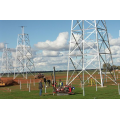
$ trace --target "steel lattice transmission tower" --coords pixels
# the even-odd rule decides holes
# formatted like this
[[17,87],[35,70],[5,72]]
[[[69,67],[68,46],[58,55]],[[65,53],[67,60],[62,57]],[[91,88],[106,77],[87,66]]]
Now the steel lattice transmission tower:
[[7,74],[7,77],[9,77],[9,75],[14,73],[13,60],[12,54],[11,53],[11,49],[9,48],[7,48],[7,43],[6,45],[3,49],[2,58],[1,73],[2,73],[1,76],[1,77],[5,74]]
[[[104,85],[104,82],[105,78],[111,80],[117,84],[115,75],[114,68],[112,73],[111,71],[113,64],[113,62],[110,47],[107,30],[106,26],[106,22],[102,20],[75,20],[77,21],[72,21],[71,28],[71,34],[69,48],[68,67],[67,75],[66,84],[69,84],[76,79],[80,79],[83,84],[85,84],[87,80],[91,78],[94,80],[102,86]],[[99,76],[100,80],[99,80],[95,78],[95,74],[96,72]],[[106,67],[106,70],[103,71],[103,63]],[[70,70],[74,70],[70,76],[69,72]],[[89,69],[93,69],[91,73]],[[108,70],[110,74],[109,75],[107,74]]]
[[25,78],[27,79],[28,73],[33,75],[34,77],[34,73],[33,73],[35,70],[35,68],[33,60],[32,52],[29,39],[29,35],[24,33],[24,26],[21,26],[22,30],[22,34],[18,34],[17,44],[16,51],[16,57],[15,64],[14,75],[14,79],[20,74]]

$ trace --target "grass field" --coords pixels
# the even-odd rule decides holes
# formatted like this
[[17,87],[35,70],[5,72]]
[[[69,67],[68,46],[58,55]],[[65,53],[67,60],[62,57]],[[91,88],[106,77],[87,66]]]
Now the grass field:
[[[92,86],[88,83],[86,83],[84,88],[85,90],[85,96],[83,96],[83,91],[80,85],[80,82],[77,78],[72,84],[75,88],[76,89],[72,91],[76,94],[73,95],[61,96],[54,95],[54,97],[52,92],[53,90],[52,85],[51,87],[47,87],[46,91],[48,92],[46,94],[45,92],[45,88],[43,88],[43,91],[42,96],[39,96],[38,82],[36,81],[35,87],[32,80],[31,86],[31,90],[30,93],[26,83],[22,83],[22,84],[22,87],[20,91],[20,85],[9,86],[5,87],[0,87],[0,99],[120,99],[120,95],[118,93],[118,86],[116,85],[111,85],[114,84],[114,83],[110,81],[106,82],[105,80],[105,86],[107,87],[100,88],[102,87],[97,88],[97,92],[96,89],[96,85]],[[66,76],[66,72],[56,72],[56,78],[58,82],[59,78],[61,78],[61,79],[65,85]],[[51,73],[45,73],[45,76],[48,77],[49,80],[50,78]],[[118,81],[119,84],[120,79],[120,77],[117,81]],[[25,81],[23,80],[21,80],[21,82]],[[30,75],[29,78],[32,78]]]

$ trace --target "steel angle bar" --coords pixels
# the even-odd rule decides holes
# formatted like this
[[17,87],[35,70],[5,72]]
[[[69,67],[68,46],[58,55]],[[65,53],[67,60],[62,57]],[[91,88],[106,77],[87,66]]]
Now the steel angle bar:
[[14,77],[14,79],[20,74],[25,78],[24,74],[21,72],[24,70],[18,70],[17,68],[15,69],[19,71],[18,72]]
[[86,43],[88,42],[84,41],[89,47],[93,49],[97,52],[97,50],[90,45]]
[[18,59],[20,62],[23,67],[24,65],[22,61],[24,59],[19,60],[21,59]]
[[94,59],[90,60],[90,61],[86,67],[85,68],[86,70],[87,66],[89,66],[97,56],[97,54],[94,58]]
[[[91,77],[98,83],[101,85],[99,81],[95,80],[97,79],[92,76],[95,74],[90,75],[92,74],[89,74],[89,72],[85,71],[91,76],[87,79],[89,79]],[[85,83],[87,81],[86,79]],[[94,72],[95,73],[97,70]]]
[[83,30],[95,29],[93,28],[89,28],[93,25],[89,24],[89,26],[87,27],[88,28]]
[[72,30],[72,32],[78,31],[82,31],[80,30]]
[[[73,73],[68,81],[68,84],[71,79],[75,71],[77,72],[77,74],[79,73],[75,70],[77,70],[74,64],[73,65],[75,69]],[[80,79],[81,80],[80,76],[78,75]]]
[[[105,26],[104,25],[103,23],[103,27],[104,26],[103,28],[99,23],[98,26],[104,29]],[[101,21],[103,20],[99,20],[99,22]]]
[[77,45],[78,47],[81,52],[82,53],[81,49],[74,35],[74,33],[72,33],[74,39],[76,43],[76,47]]
[[[104,28],[96,28],[98,29],[106,31],[106,29]],[[101,30],[101,32],[102,32],[102,31]]]
[[85,20],[85,21],[95,28],[95,26],[87,20]]
[[91,74],[87,71],[85,69],[85,71],[89,76],[87,80],[85,82],[91,77],[94,75],[97,70],[97,69]]
[[[98,24],[96,24],[96,20],[95,19],[95,24],[96,36],[97,45],[98,55],[99,67],[100,73],[101,85],[103,87],[102,75],[101,70],[100,57],[100,52],[98,40],[98,33],[97,26]],[[97,22],[99,23],[99,21]]]
[[78,74],[79,76],[82,71],[81,71],[72,79],[73,80],[69,82],[68,85],[77,78],[75,77],[78,77]]
[[[110,51],[110,57],[112,64],[113,65],[112,55],[111,50]],[[110,46],[108,34],[107,35],[107,36],[109,48],[110,49]],[[114,75],[114,76],[116,82],[116,79],[115,72],[114,71]],[[113,66],[113,72],[114,70],[114,68]],[[107,23],[105,22],[104,20],[105,24]]]
[[95,31],[94,29],[93,32],[90,33],[84,40],[85,40],[91,36],[91,33],[92,35]]
[[[74,64],[73,61],[75,62],[70,56],[70,59],[75,69],[74,71],[77,69]],[[79,66],[82,68],[80,65],[79,63],[81,62],[82,58],[79,62],[78,64],[77,62],[78,66],[76,67],[80,67]]]
[[109,53],[99,53],[102,54],[111,54]]
[[93,64],[92,64],[97,70],[99,68],[97,67]]
[[[100,33],[103,33],[103,35],[105,35],[106,31],[99,31]],[[101,38],[101,36],[98,38],[99,39]],[[104,32],[104,33],[103,33]],[[104,37],[105,37],[105,36]]]
[[[75,69],[75,70],[73,70],[77,72],[78,75],[78,72],[76,70],[77,70],[77,69],[72,60],[72,58],[70,58],[71,61]],[[69,82],[71,79],[71,78],[67,81]],[[80,81],[81,79],[79,75]],[[77,68],[79,65],[78,63],[78,65]]]
[[35,76],[32,72],[30,68],[26,67],[31,71],[27,71],[30,73],[34,76]]
[[88,30],[93,29],[95,28],[89,28],[91,27],[91,23],[87,28],[88,29],[83,29],[87,31]]
[[76,31],[72,31],[72,32],[78,34],[79,35],[83,34],[81,32],[83,31],[78,32]]
[[[69,55],[79,47],[77,45],[74,49],[74,50],[71,51]],[[79,46],[80,46],[82,42],[81,42]]]
[[98,39],[98,43],[102,43],[103,41],[104,40]]
[[[75,40],[74,42],[70,42],[72,43],[76,43]],[[78,44],[80,44],[79,41]]]
[[[103,20],[101,20],[101,21],[103,24],[105,28],[106,28],[105,21],[104,19],[104,23]],[[108,29],[106,29],[106,30],[107,30]]]
[[107,42],[109,41],[104,39],[106,38],[104,37],[107,37],[107,33],[105,32],[103,35],[104,41]]
[[77,25],[81,23],[82,21],[83,20],[79,21],[80,22],[77,21],[76,25],[71,29],[75,29]]
[[76,70],[74,70],[71,76],[68,81],[69,82],[73,76]]
[[69,51],[68,62],[67,75],[66,80],[66,84],[68,84],[68,80],[69,68],[69,61],[70,51],[71,43],[72,31],[73,21],[72,19],[71,26],[71,31],[70,38]]
[[[76,71],[77,73],[77,74],[79,73],[75,70],[77,69],[75,69],[72,74],[68,81],[69,82],[73,76]],[[80,76],[78,75],[79,77],[80,81],[81,80]]]
[[103,47],[103,42],[102,40],[100,47],[99,45],[99,50],[101,50],[102,45]]
[[89,34],[93,32],[94,31],[90,32],[86,32],[85,34]]
[[104,40],[104,39],[100,33],[98,30],[98,32],[99,34],[103,40],[103,41],[106,45],[109,50],[110,52],[110,50],[105,41]]
[[[97,55],[97,53],[91,53],[87,54],[88,53],[84,54],[84,55],[85,56],[90,56]],[[74,54],[69,56],[75,56],[75,57],[79,56],[83,56],[83,55],[83,54],[79,54],[79,55]]]
[[[81,36],[82,38],[82,34],[77,34],[80,36],[78,41],[76,39],[74,35],[75,35],[72,31],[71,35],[73,35],[73,37],[74,37],[76,42],[83,41],[82,40]],[[71,42],[72,44],[72,41]]]
[[[77,21],[78,25],[80,28],[81,29],[82,29],[80,24],[78,20]],[[82,22],[81,20],[80,22]]]
[[[108,67],[107,65],[107,68],[109,71],[111,75],[113,78],[114,79],[115,79],[113,75],[114,74],[111,74],[111,72]],[[101,54],[100,56],[102,59],[105,64],[106,64],[103,58],[104,57],[101,57]],[[110,66],[111,66],[111,65],[110,64]]]
[[103,72],[101,73],[105,75],[110,79],[116,84],[118,83],[112,79],[106,74]]
[[85,31],[90,30],[95,28],[86,28],[86,29],[74,30],[72,30],[72,32],[83,31],[84,30]]
[[[78,67],[80,66],[82,68],[79,63],[76,62],[75,60],[70,57],[70,59],[76,63],[77,65],[78,63]],[[81,57],[81,59],[82,59],[82,58]],[[74,66],[74,63],[73,64]]]
[[98,22],[96,26],[98,26],[104,29],[101,25],[99,25],[100,20],[98,20]]

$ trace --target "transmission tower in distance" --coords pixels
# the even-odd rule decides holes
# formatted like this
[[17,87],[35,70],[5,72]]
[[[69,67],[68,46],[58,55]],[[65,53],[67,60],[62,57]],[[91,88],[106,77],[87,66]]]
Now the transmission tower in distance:
[[13,60],[12,54],[11,53],[11,49],[9,48],[7,48],[7,44],[6,43],[3,49],[2,58],[1,72],[1,77],[5,74],[7,74],[7,77],[9,77],[9,75],[14,73]]
[[[66,84],[70,85],[69,84],[76,79],[80,79],[81,83],[84,84],[91,78],[94,80],[103,87],[104,85],[104,81],[106,78],[112,81],[116,84],[116,78],[114,70],[114,67],[112,72],[112,69],[111,71],[113,64],[112,56],[111,52],[108,35],[107,31],[106,22],[103,20],[75,20],[77,21],[72,21],[71,28],[71,32],[69,48],[68,65],[67,75]],[[99,75],[99,78],[97,79],[96,80],[95,73]],[[72,74],[69,74],[70,69],[71,70],[73,70]],[[104,71],[103,69],[103,64],[105,67]]]
[[34,73],[33,73],[35,70],[35,68],[33,60],[32,52],[29,39],[29,35],[24,33],[24,26],[21,26],[22,30],[22,34],[18,34],[17,44],[16,51],[15,65],[14,72],[14,79],[20,74],[25,78],[27,79],[29,73],[30,74],[34,76]]

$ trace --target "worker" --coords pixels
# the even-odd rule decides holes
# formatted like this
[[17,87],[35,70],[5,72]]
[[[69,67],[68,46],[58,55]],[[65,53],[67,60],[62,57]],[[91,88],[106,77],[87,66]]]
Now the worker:
[[95,80],[91,77],[90,76],[91,86],[94,84],[95,84]]
[[62,87],[63,85],[63,81],[62,83],[61,79],[59,79],[59,87]]
[[39,95],[41,96],[42,95],[42,91],[43,85],[42,84],[42,80],[40,80],[39,85],[40,92]]
[[46,85],[46,77],[44,75],[44,88]]
[[47,80],[47,85],[50,86],[51,81],[49,80]]

